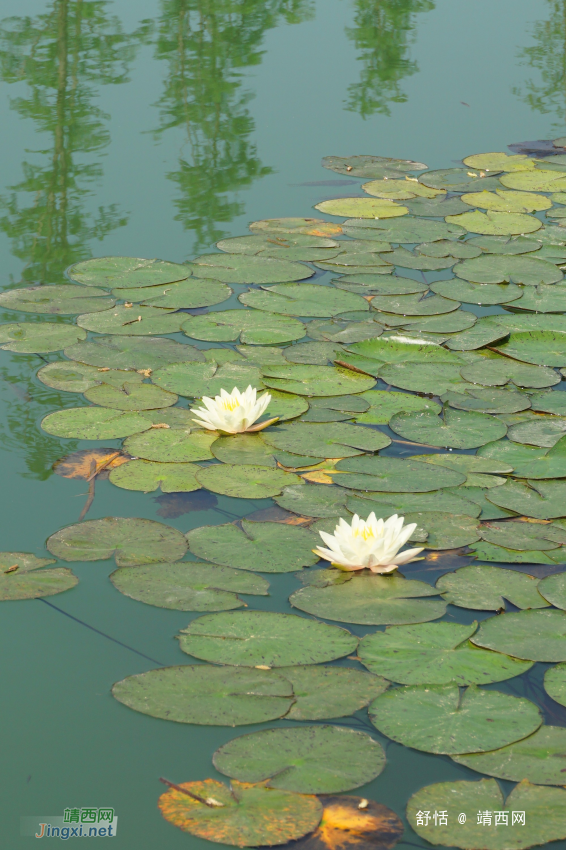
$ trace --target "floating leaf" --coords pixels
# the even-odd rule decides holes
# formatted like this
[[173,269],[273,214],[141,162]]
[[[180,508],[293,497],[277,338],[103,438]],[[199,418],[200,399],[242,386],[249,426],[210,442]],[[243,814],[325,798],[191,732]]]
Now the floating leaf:
[[483,177],[478,173],[471,172],[470,168],[457,167],[430,171],[425,174],[419,176],[419,181],[429,187],[459,192],[466,191],[477,191],[488,190],[492,191],[501,188],[501,184],[497,178],[493,177]]
[[525,365],[506,358],[483,358],[461,368],[461,375],[463,379],[472,383],[487,386],[500,386],[510,381],[520,387],[535,388],[541,388],[551,386],[559,382],[557,374],[552,369]]
[[527,737],[540,727],[542,718],[536,705],[528,700],[491,690],[483,690],[472,684],[461,693],[457,685],[424,684],[390,689],[376,699],[369,707],[370,720],[381,733],[403,745],[427,752],[442,754],[453,754],[491,751]]
[[473,233],[491,235],[509,235],[529,233],[536,231],[542,226],[542,222],[534,216],[519,213],[493,212],[484,213],[477,211],[467,212],[452,216],[446,216],[447,223],[460,226]]
[[519,609],[545,608],[545,601],[537,591],[538,580],[527,574],[507,569],[483,565],[469,565],[440,577],[435,585],[446,601],[459,607],[478,610],[491,610],[496,611],[505,610],[505,599]]
[[67,325],[60,323],[39,322],[35,323],[20,323],[0,324],[0,349],[21,353],[47,353],[58,351],[86,338],[85,331],[73,325]]
[[[477,247],[489,254],[507,254],[511,255],[528,253],[540,250],[540,243],[541,235],[544,231],[541,230],[529,238],[521,236],[510,237],[500,236],[478,236],[468,240],[465,244]],[[543,255],[537,254],[537,258]]]
[[189,492],[200,489],[200,484],[195,475],[200,471],[200,467],[191,463],[162,463],[136,459],[112,471],[110,475],[110,480],[114,485],[124,489],[142,491],[147,493],[161,488],[163,493],[180,492]]
[[269,219],[252,222],[248,228],[254,233],[274,233],[303,234],[312,235],[320,237],[333,237],[342,233],[342,228],[338,225],[321,219],[311,218],[288,218],[283,218]]
[[321,162],[322,166],[338,173],[355,177],[378,178],[386,177],[391,178],[397,178],[407,172],[424,170],[428,167],[422,163],[406,160],[377,156],[357,155],[348,157],[330,156],[324,157]]
[[107,478],[108,471],[128,462],[130,458],[119,450],[108,448],[92,448],[74,452],[56,461],[53,467],[54,472],[63,477],[84,480],[90,480],[93,474],[97,475],[101,473]]
[[367,452],[375,452],[389,445],[392,441],[382,432],[342,422],[312,423],[306,421],[279,426],[263,433],[264,441],[275,448],[296,454],[327,458],[348,457]]
[[417,294],[394,296],[375,296],[372,300],[372,308],[380,311],[398,314],[405,316],[427,316],[444,314],[457,310],[459,306],[459,302],[436,295],[430,295],[424,298],[422,294]]
[[320,825],[311,835],[306,837],[296,844],[296,850],[350,850],[380,850],[393,848],[403,833],[403,824],[391,809],[374,801],[349,795],[320,797],[324,807]]
[[339,198],[318,203],[314,208],[326,214],[345,217],[357,217],[373,219],[386,219],[405,215],[409,212],[406,207],[391,200],[376,198],[365,198],[354,197],[350,198]]
[[439,414],[441,406],[432,401],[406,393],[378,390],[369,390],[361,396],[371,404],[369,410],[355,416],[356,422],[366,424],[387,424],[393,415],[401,411],[410,412],[408,411],[429,410]]
[[559,287],[555,286],[537,285],[536,287],[532,287],[524,292],[520,300],[514,305],[517,309],[541,313],[561,313],[566,312],[566,287],[562,286]]
[[213,764],[221,773],[243,781],[258,782],[268,780],[270,787],[306,794],[311,793],[330,793],[349,790],[372,781],[385,767],[385,754],[380,744],[365,732],[328,725],[293,728],[268,729],[235,738],[220,747],[213,755]]
[[78,580],[68,568],[40,569],[56,562],[52,559],[38,558],[31,553],[11,552],[1,552],[0,557],[0,601],[7,601],[40,598],[57,594],[70,589],[78,584]]
[[476,323],[477,318],[473,313],[458,309],[447,314],[423,318],[419,320],[411,319],[410,324],[406,326],[410,333],[421,332],[424,334],[451,334],[471,327]]
[[78,316],[77,321],[78,326],[87,330],[102,334],[112,334],[144,336],[173,333],[178,332],[185,318],[185,314],[167,311],[161,308],[135,305],[134,307],[117,306],[109,310],[97,313],[86,313]]
[[155,370],[173,363],[197,361],[204,361],[204,354],[189,344],[182,344],[166,338],[146,338],[106,336],[73,345],[65,349],[65,355],[73,360],[98,367],[129,370]]
[[491,325],[484,323],[480,318],[473,327],[461,333],[453,335],[446,343],[448,349],[456,351],[468,351],[478,349],[500,340],[507,336],[508,332],[505,328]]
[[334,240],[298,233],[275,237],[261,233],[224,239],[217,243],[217,247],[221,250],[232,254],[237,253],[295,261],[303,261],[310,262],[334,256],[339,253],[340,245]]
[[566,365],[566,333],[562,333],[550,331],[531,331],[533,332],[511,333],[509,340],[498,347],[502,354],[517,360],[543,366],[553,367]]
[[374,378],[343,368],[337,368],[325,366],[291,365],[285,367],[269,366],[264,367],[262,379],[265,386],[279,390],[309,396],[334,396],[342,394],[359,393],[369,389],[375,385]]
[[280,671],[292,684],[296,701],[285,718],[295,720],[321,720],[348,716],[365,707],[376,697],[387,689],[390,683],[380,676],[376,676],[352,668],[332,666],[301,666],[284,668]]
[[335,421],[338,422],[354,418],[355,415],[360,414],[368,410],[370,405],[367,400],[360,395],[345,395],[332,397],[312,398],[309,403],[309,410],[308,414],[302,417],[302,421],[323,422]]
[[318,365],[327,365],[335,359],[340,359],[343,352],[343,348],[340,344],[324,341],[318,341],[314,342],[306,342],[288,347],[285,352],[285,359],[287,362]]
[[451,407],[458,409],[490,414],[513,413],[523,411],[530,407],[530,402],[527,394],[506,390],[501,390],[489,388],[478,388],[470,387],[465,393],[449,392],[443,397],[443,401],[448,402]]
[[446,194],[439,190],[433,190],[416,181],[411,181],[400,179],[377,179],[364,184],[362,186],[363,191],[372,196],[382,198],[388,198],[392,200],[405,200],[419,196],[426,198],[432,198],[439,194]]
[[[277,461],[272,448],[264,442],[262,434],[249,434],[243,433],[216,438],[211,449],[213,456],[224,463],[233,464],[243,464],[268,467],[277,467]],[[302,465],[307,466],[318,462],[319,458],[312,458],[308,464],[305,460]],[[297,457],[299,467],[304,459]]]
[[349,511],[357,513],[362,516],[367,516],[372,509],[377,516],[385,517],[394,513],[403,514],[425,511],[437,511],[471,517],[479,517],[481,508],[473,501],[465,498],[471,488],[448,488],[444,490],[435,490],[424,493],[360,493],[347,499],[346,504]]
[[442,395],[450,390],[458,391],[466,386],[461,373],[463,363],[405,362],[388,364],[379,369],[379,376],[390,385],[406,390],[437,395]]
[[529,213],[549,209],[552,205],[550,199],[535,193],[525,192],[507,191],[503,189],[499,189],[494,192],[485,191],[481,192],[468,193],[461,196],[461,200],[470,206],[499,212],[520,213]]
[[85,290],[82,286],[64,285],[41,285],[4,291],[0,295],[0,306],[4,309],[43,314],[74,315],[87,311],[93,312],[114,307],[115,299],[107,297],[108,293],[103,289],[95,289]]
[[431,290],[441,296],[462,302],[482,305],[505,304],[513,302],[521,298],[524,290],[513,284],[500,285],[490,284],[476,284],[456,279],[446,281],[441,281],[431,284]]
[[409,200],[404,203],[412,216],[422,216],[439,217],[443,218],[449,215],[455,215],[464,212],[470,208],[457,197],[450,197],[440,196],[433,199],[429,199],[421,197]]
[[382,259],[397,266],[404,268],[423,270],[435,270],[449,268],[454,265],[456,259],[452,257],[431,257],[424,254],[416,254],[402,247],[398,248],[385,254],[381,255]]
[[103,257],[82,261],[67,268],[67,274],[70,279],[84,285],[91,286],[100,286],[108,289],[159,285],[186,279],[191,275],[191,267],[154,259],[145,259],[126,257]]
[[213,397],[220,394],[222,388],[231,393],[233,387],[237,387],[243,392],[248,385],[257,388],[262,388],[261,370],[257,366],[244,362],[238,361],[218,366],[214,360],[202,363],[186,364],[171,364],[155,371],[152,375],[152,381],[164,389],[190,398]]
[[158,607],[186,611],[209,612],[235,609],[245,605],[236,594],[267,595],[269,583],[261,577],[224,567],[196,562],[178,562],[180,563],[152,565],[133,569],[129,567],[121,568],[110,575],[111,581],[120,592],[133,599]]
[[[336,318],[330,320],[316,319],[308,323],[308,336],[315,340],[321,340],[345,344],[349,344],[376,337],[381,333],[382,328],[368,314],[367,321],[353,322],[344,319]],[[348,276],[342,278],[340,282],[348,282]],[[366,277],[365,275],[352,277]]]
[[308,619],[295,615],[261,611],[247,611],[205,615],[192,621],[179,637],[181,650],[198,658],[215,663],[252,667],[263,665],[270,667],[282,667],[325,662],[348,655],[357,648],[358,639],[345,629]]
[[192,260],[191,269],[192,274],[198,278],[210,278],[227,283],[240,284],[259,284],[276,283],[282,281],[296,281],[308,278],[313,275],[313,270],[306,265],[286,260],[252,256],[241,254],[207,254]]
[[566,482],[562,480],[552,480],[546,481],[528,480],[524,483],[509,480],[501,487],[493,488],[487,495],[489,501],[503,508],[520,514],[538,519],[550,519],[566,515],[565,501],[566,497]]
[[552,417],[541,417],[511,426],[508,432],[508,439],[514,442],[533,445],[541,447],[552,447],[566,434],[566,418]]
[[258,572],[273,573],[291,572],[306,566],[315,565],[320,558],[311,550],[319,541],[318,535],[306,529],[284,523],[270,522],[257,522],[242,520],[241,527],[230,523],[218,526],[205,526],[188,531],[187,538],[190,550],[199,557],[217,564]]
[[462,235],[466,232],[464,228],[438,221],[432,221],[425,219],[408,217],[395,220],[382,220],[350,219],[343,224],[344,234],[359,239],[378,239],[393,243],[419,243],[425,241],[430,242]]
[[100,384],[109,384],[113,386],[122,387],[125,382],[142,383],[144,376],[135,372],[120,370],[109,370],[103,371],[95,367],[72,361],[55,361],[44,366],[38,371],[37,376],[45,385],[66,392],[82,392]]
[[366,625],[401,624],[426,622],[442,617],[446,609],[445,603],[439,599],[434,600],[419,598],[433,596],[439,592],[427,584],[419,581],[408,581],[398,575],[384,577],[377,575],[355,575],[347,584],[322,587],[310,586],[297,591],[290,596],[291,605],[317,617],[349,623]]
[[400,333],[364,341],[349,346],[349,351],[367,358],[375,359],[382,362],[391,363],[410,361],[419,362],[427,361],[438,363],[459,363],[464,366],[462,359],[459,355],[447,351],[436,342],[425,340],[417,340],[406,336]]
[[543,726],[530,737],[489,753],[453,756],[454,761],[478,772],[503,779],[518,782],[524,779],[538,785],[564,785],[564,775],[563,763],[566,753],[566,729],[556,726]]
[[286,487],[281,495],[275,497],[276,503],[281,507],[302,516],[315,517],[334,517],[339,515],[348,495],[348,491],[335,486],[312,484],[301,484]]
[[426,542],[426,549],[455,549],[463,546],[470,545],[479,539],[479,525],[476,519],[468,515],[458,515],[452,512],[441,512],[436,510],[431,511],[408,512],[405,518],[408,523],[417,522],[418,530],[423,529],[427,533]]
[[192,309],[215,305],[224,301],[230,297],[232,290],[225,284],[218,281],[210,280],[203,281],[192,278],[191,279],[165,285],[112,290],[114,295],[127,301],[137,303],[142,302],[146,306],[175,309]]
[[427,684],[435,685],[454,684],[460,686],[475,684],[486,684],[505,680],[525,672],[533,665],[499,654],[485,651],[473,646],[468,640],[477,629],[477,622],[467,625],[456,623],[441,622],[407,626],[392,626],[363,638],[360,644],[358,654],[362,663],[372,672],[393,681],[408,685]]
[[500,439],[505,436],[507,429],[502,422],[486,414],[469,411],[458,411],[445,407],[443,420],[432,411],[419,411],[398,413],[389,421],[390,428],[396,433],[409,440],[435,446],[469,449],[484,445],[488,442]]
[[219,342],[235,341],[239,340],[243,343],[262,345],[285,343],[300,339],[305,335],[305,326],[296,319],[285,316],[266,314],[261,311],[234,309],[185,318],[182,329],[186,336],[201,340]]
[[295,483],[299,480],[297,476],[279,469],[258,466],[246,465],[217,464],[201,469],[196,478],[200,485],[216,493],[237,498],[248,498],[252,499],[273,497],[280,494],[284,487]]
[[555,562],[546,553],[533,548],[533,550],[523,550],[507,548],[495,544],[484,542],[475,544],[471,547],[476,558],[481,560],[501,563],[555,564]]
[[185,553],[187,545],[182,532],[158,522],[146,519],[134,518],[107,517],[67,526],[54,534],[47,540],[47,549],[57,557],[66,561],[87,561],[106,560],[114,555],[117,566],[131,566],[179,560]]
[[514,460],[516,477],[537,479],[556,478],[566,477],[566,442],[561,436],[551,449],[544,452],[519,444],[517,448],[526,450],[530,449],[530,453],[520,451]]
[[538,590],[542,597],[554,607],[566,610],[566,582],[564,573],[561,573],[548,576],[539,583]]
[[[477,781],[445,782],[427,786],[416,793],[409,801],[407,809],[408,820],[419,836],[432,843],[453,846],[470,850],[520,850],[564,838],[566,834],[566,817],[565,813],[566,791],[556,788],[546,788],[531,784],[526,780],[519,783],[505,801],[497,782],[493,779]],[[447,826],[436,826],[431,818],[427,826],[421,825],[422,819],[417,819],[416,812],[433,806],[447,812]],[[486,824],[484,820],[478,825],[478,812],[495,810],[504,820],[492,820],[493,825]],[[516,829],[509,833],[513,823],[512,814],[517,811],[525,812],[525,822],[515,821]],[[461,823],[457,820],[460,814],[467,819]]]
[[561,705],[566,705],[566,664],[559,664],[546,671],[544,678],[544,687],[549,696]]
[[152,429],[143,433],[132,436],[125,442],[124,446],[131,455],[148,460],[169,464],[188,463],[213,458],[210,447],[217,437],[216,432],[211,432],[186,429]]
[[525,660],[550,662],[566,660],[566,613],[553,609],[527,610],[511,613],[506,613],[483,621],[477,634],[472,637],[473,644]]
[[525,155],[512,155],[502,152],[492,152],[479,154],[469,156],[463,159],[463,163],[467,166],[476,169],[483,170],[487,172],[500,171],[510,172],[531,170],[535,167],[532,159]]
[[121,387],[102,384],[88,389],[84,394],[88,401],[106,408],[130,411],[134,411],[170,407],[177,402],[178,396],[151,384],[141,383],[132,383],[127,380]]
[[[553,524],[525,522],[526,521],[512,522],[495,523],[482,527],[482,538],[487,541],[496,545],[518,550],[550,550],[558,548],[560,543],[566,543],[566,531],[558,526]],[[527,606],[517,605],[517,607],[542,607],[539,605],[533,605]]]
[[276,719],[286,714],[294,701],[291,683],[275,671],[230,667],[217,667],[209,665],[181,665],[152,670],[144,673],[127,677],[113,686],[112,693],[115,698],[130,708],[157,718],[199,725],[235,726],[264,722]]
[[506,174],[501,179],[502,185],[508,188],[524,191],[545,192],[557,192],[566,190],[566,177],[563,172],[543,169],[513,174]]
[[46,433],[63,438],[100,440],[121,438],[151,428],[152,421],[143,414],[125,412],[99,407],[83,407],[81,408],[71,408],[57,411],[46,416],[41,423],[41,427]]
[[389,457],[365,457],[342,459],[335,467],[339,473],[336,477],[339,485],[351,489],[372,490],[390,493],[404,492],[415,493],[432,491],[444,487],[453,487],[465,481],[466,476],[459,472],[440,466],[431,478],[430,465],[414,461]]
[[512,281],[513,283],[536,286],[540,284],[554,284],[563,279],[563,274],[553,263],[536,257],[495,254],[487,254],[477,258],[465,260],[457,265],[454,270],[455,274],[460,278],[478,283],[493,284]]
[[330,317],[349,311],[369,310],[369,305],[361,296],[331,287],[321,288],[321,284],[304,284],[285,283],[270,287],[248,291],[239,296],[239,300],[245,305],[262,311],[296,317]]

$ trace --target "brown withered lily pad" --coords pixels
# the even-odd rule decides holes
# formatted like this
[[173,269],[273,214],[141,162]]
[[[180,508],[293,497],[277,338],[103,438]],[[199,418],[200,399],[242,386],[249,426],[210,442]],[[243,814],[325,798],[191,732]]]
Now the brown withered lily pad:
[[116,449],[110,448],[92,448],[74,452],[56,461],[53,466],[54,472],[62,477],[89,480],[94,476],[101,478],[107,478],[110,470],[114,469],[130,460],[130,456]]

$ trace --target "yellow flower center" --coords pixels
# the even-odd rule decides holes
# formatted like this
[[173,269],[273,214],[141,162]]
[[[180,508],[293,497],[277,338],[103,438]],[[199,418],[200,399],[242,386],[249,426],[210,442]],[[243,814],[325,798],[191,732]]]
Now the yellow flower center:
[[365,540],[375,537],[374,533],[373,528],[366,525],[361,529],[359,528],[355,530],[353,536],[356,537],[361,536]]
[[223,401],[222,405],[225,410],[232,412],[238,407],[240,406],[240,402],[235,398],[231,398]]

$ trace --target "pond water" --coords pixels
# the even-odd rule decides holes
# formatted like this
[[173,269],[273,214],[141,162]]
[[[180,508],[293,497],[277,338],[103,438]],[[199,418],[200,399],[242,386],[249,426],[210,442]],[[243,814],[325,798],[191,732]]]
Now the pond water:
[[[434,169],[455,167],[469,153],[506,150],[509,144],[566,135],[566,3],[558,0],[477,0],[473,3],[432,0],[141,0],[137,4],[99,0],[4,0],[0,28],[2,155],[0,162],[0,236],[3,287],[63,282],[67,266],[92,256],[158,257],[178,264],[212,250],[219,239],[247,234],[248,222],[266,218],[316,215],[312,206],[334,197],[362,196],[359,181],[320,167],[322,156],[368,154],[413,159]],[[113,807],[120,818],[117,845],[125,850],[160,847],[203,850],[211,844],[169,826],[157,811],[160,775],[177,782],[222,776],[211,766],[211,753],[228,740],[263,727],[190,726],[158,720],[127,709],[110,696],[112,683],[158,666],[188,663],[174,636],[199,614],[146,606],[117,592],[108,579],[114,561],[69,563],[80,582],[72,591],[43,600],[4,602],[1,609],[3,766],[2,845],[11,849],[31,840],[20,835],[20,817],[57,815],[69,807]],[[75,395],[48,388],[35,377],[41,358],[3,351],[0,356],[2,507],[2,550],[46,556],[45,540],[57,530],[78,521],[89,485],[53,474],[52,463],[72,451],[93,446],[120,446],[121,441],[62,440],[39,429],[45,415],[77,403]],[[115,516],[156,519],[185,532],[273,506],[272,499],[245,500],[219,496],[216,508],[187,500],[182,514],[156,493],[132,492],[100,479],[87,519]],[[480,777],[446,756],[427,754],[394,743],[371,729],[387,750],[388,768],[372,782],[352,792],[381,802],[403,817],[408,796],[430,783]],[[251,608],[289,612],[288,595],[301,586],[293,573],[270,576],[271,596],[246,598]],[[441,556],[406,569],[406,575],[433,584],[439,574],[471,561]],[[492,614],[450,607],[448,620],[469,623]],[[533,697],[521,679],[489,687]],[[42,320],[33,314],[2,311],[2,322]],[[429,845],[408,827],[398,846]],[[566,726],[566,714],[556,703],[546,721]],[[359,637],[373,629],[351,626]],[[385,454],[404,454],[401,445]],[[272,726],[293,726],[282,719]]]

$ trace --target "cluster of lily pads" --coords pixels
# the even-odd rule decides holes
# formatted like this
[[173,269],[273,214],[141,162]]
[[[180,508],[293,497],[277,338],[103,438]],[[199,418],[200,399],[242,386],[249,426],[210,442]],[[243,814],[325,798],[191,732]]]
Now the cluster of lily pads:
[[[56,390],[83,394],[84,403],[49,413],[41,427],[50,435],[77,440],[125,440],[121,448],[88,453],[87,479],[105,472],[116,487],[146,492],[185,493],[201,490],[239,499],[272,498],[280,510],[271,520],[249,519],[182,531],[151,520],[115,517],[79,522],[51,535],[46,548],[62,562],[116,559],[112,582],[121,593],[147,604],[200,613],[178,636],[180,648],[200,663],[152,670],[115,684],[114,697],[134,710],[172,722],[233,727],[282,719],[299,723],[236,737],[215,751],[214,766],[234,781],[231,789],[213,780],[173,784],[159,801],[164,815],[182,829],[218,842],[243,846],[279,844],[311,835],[319,826],[326,798],[363,785],[378,776],[387,762],[377,735],[418,750],[445,755],[483,775],[519,782],[505,804],[495,779],[433,784],[409,800],[407,818],[417,833],[432,843],[469,848],[524,848],[566,837],[565,727],[547,725],[532,700],[483,687],[524,674],[538,662],[557,664],[546,671],[543,685],[552,700],[566,707],[566,477],[566,394],[559,392],[566,369],[566,226],[566,139],[544,160],[497,152],[469,156],[460,167],[429,172],[422,163],[372,156],[326,157],[325,167],[363,180],[364,195],[320,202],[318,211],[346,221],[291,217],[253,222],[250,235],[222,240],[217,251],[184,264],[119,257],[86,260],[67,270],[68,283],[8,290],[0,295],[2,309],[78,318],[64,321],[21,321],[0,325],[0,343],[12,352],[65,355],[39,368],[38,379]],[[401,515],[416,527],[410,540],[432,552],[455,550],[483,561],[443,573],[434,586],[424,581],[316,566],[320,531],[331,534],[340,518]],[[197,423],[191,409],[199,399],[250,386],[271,395],[264,419],[277,420],[258,433],[222,434]],[[32,598],[65,591],[78,581],[68,569],[24,553],[1,554],[0,599]],[[310,616],[249,610],[239,595],[267,595],[267,574],[296,572],[303,586],[290,595],[291,606]],[[474,824],[477,809],[524,809],[527,825],[503,840],[500,828]],[[448,605],[501,614],[467,625],[442,620]],[[454,813],[448,827],[418,821],[417,811],[444,808]],[[541,564],[549,573],[542,579],[495,564]],[[363,729],[329,722],[368,709]],[[388,838],[391,847],[400,836],[395,815],[387,810]],[[387,627],[360,638],[342,624]],[[455,816],[470,811],[466,826]]]

